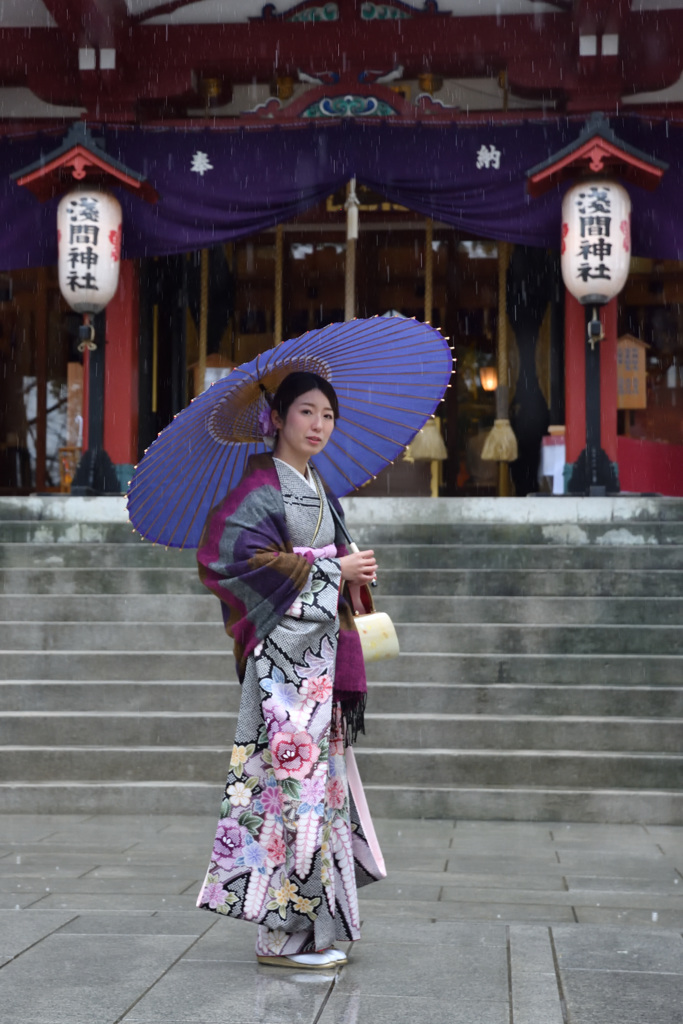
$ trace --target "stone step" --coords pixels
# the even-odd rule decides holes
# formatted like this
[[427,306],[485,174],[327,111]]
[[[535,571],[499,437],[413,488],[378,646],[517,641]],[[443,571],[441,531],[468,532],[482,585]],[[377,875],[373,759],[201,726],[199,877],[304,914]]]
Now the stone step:
[[[518,624],[431,624],[397,623],[396,628],[402,650],[406,653],[477,653],[484,650],[492,654],[593,654],[597,655],[618,654],[648,654],[683,655],[683,631],[680,626],[586,625],[553,625],[526,623]],[[680,667],[683,674],[683,658]]]
[[[683,757],[679,749],[683,723],[683,502],[637,499],[382,501],[349,499],[349,527],[362,547],[374,547],[381,567],[376,601],[397,623],[404,653],[399,659],[370,666],[368,730],[356,750],[373,812],[397,817],[450,816],[683,823]],[[229,640],[221,627],[219,604],[198,582],[194,552],[169,551],[138,541],[122,518],[122,501],[29,499],[41,519],[32,522],[20,502],[0,503],[0,650],[0,743],[0,810],[157,812],[165,809],[218,812],[240,697]],[[411,756],[411,784],[396,786],[396,763]],[[97,508],[113,511],[110,521],[96,522]],[[510,522],[495,521],[502,509]]]
[[680,754],[683,719],[664,719],[613,717],[520,715],[507,714],[499,715],[432,715],[408,712],[402,715],[392,713],[368,715],[367,737],[361,739],[361,747],[371,743],[381,747],[410,748],[411,742],[431,747],[507,751],[545,751],[567,750],[587,752],[623,751]]
[[[350,524],[354,539],[361,546],[400,544],[484,544],[493,545],[526,544],[566,544],[571,546],[589,544],[618,545],[683,544],[683,519],[676,521],[641,520],[620,522],[592,523],[557,522],[551,523],[514,522],[400,523],[364,523],[355,518]],[[0,543],[27,543],[51,545],[94,544],[139,544],[141,538],[134,531],[130,523],[84,522],[63,522],[52,520],[4,520],[0,519]]]
[[664,625],[678,626],[683,620],[683,597],[655,598],[644,602],[640,597],[583,598],[561,597],[520,597],[433,596],[415,595],[411,596],[383,595],[380,590],[375,596],[378,609],[387,612],[395,622],[470,624],[502,623],[537,625]]
[[[49,622],[79,622],[96,621],[123,622],[151,621],[182,624],[197,622],[213,623],[221,619],[220,602],[201,586],[198,592],[187,594],[120,594],[64,594],[57,599],[54,594],[0,594],[0,621]],[[660,612],[653,621],[667,621],[673,610],[668,608],[667,601],[677,599],[664,599],[660,604]],[[643,602],[634,601],[633,605],[643,606]]]
[[[421,713],[461,715],[571,715],[652,718],[664,717],[683,718],[683,685],[666,687],[604,685],[542,685],[506,684],[472,685],[462,683],[370,682],[368,713],[400,714]],[[211,682],[184,679],[175,681],[74,681],[36,680],[0,682],[0,712],[112,712],[184,712],[212,714],[216,711],[237,713],[241,691],[237,682]]]
[[[444,749],[432,749],[424,747],[411,751],[411,785],[428,787],[435,785],[482,786],[567,786],[569,781],[572,787],[620,788],[676,790],[683,788],[683,755],[677,754],[612,751],[580,752],[572,750],[522,750],[500,751]],[[396,785],[396,766],[405,754],[405,748],[390,749],[359,745],[355,750],[362,778],[373,784]]]
[[111,523],[127,525],[126,500],[123,496],[114,496],[81,498],[65,494],[35,494],[25,497],[0,496],[0,521],[56,522]]
[[[530,786],[431,786],[427,788],[415,786],[376,785],[364,783],[372,817],[415,820],[422,817],[469,820],[564,822],[631,823],[642,825],[683,825],[683,793],[658,789],[627,789]],[[153,781],[104,783],[72,781],[65,788],[64,783],[49,780],[42,782],[0,782],[0,813],[25,813],[27,806],[35,813],[50,814],[57,808],[65,814],[180,814],[218,816],[223,784],[159,780]]]
[[[523,683],[529,685],[556,684],[577,685],[599,679],[604,685],[641,686],[655,682],[659,687],[680,686],[683,675],[681,657],[665,655],[577,655],[467,654],[404,654],[395,659],[369,665],[368,677],[371,681],[398,682],[413,681],[443,683],[461,682],[476,685]],[[91,679],[157,681],[196,679],[212,681],[228,681],[236,678],[232,653],[184,651],[104,652],[78,649],[63,651],[4,651],[0,660],[0,680],[87,680]]]
[[[365,785],[366,796],[373,816],[400,819],[438,818],[495,821],[584,822],[654,825],[658,824],[683,825],[683,793],[661,789],[603,788],[596,787],[589,789],[566,785],[552,788],[544,786],[431,786],[427,787],[380,785]],[[89,806],[97,813],[97,804]]]
[[[0,512],[0,543],[29,543],[57,545],[90,544],[127,544],[141,540],[130,523],[63,521],[55,520],[3,519]],[[656,523],[655,527],[666,525]]]
[[0,544],[0,567],[7,569],[19,568],[38,569],[119,569],[123,568],[144,569],[176,569],[180,568],[197,571],[196,551],[192,550],[177,550],[138,541],[126,543],[8,543]]
[[512,571],[490,570],[425,569],[420,571],[404,569],[382,569],[375,598],[379,602],[383,594],[392,595],[504,596],[525,599],[536,596],[613,597],[683,597],[683,575],[680,571],[654,570],[643,572],[620,570],[547,570],[519,569]]
[[5,569],[0,574],[0,593],[11,595],[16,594],[47,594],[53,596],[99,594],[191,594],[204,596],[207,592],[200,582],[196,572],[185,568],[146,569],[142,568],[109,569],[105,572],[93,569],[47,569]]
[[[570,750],[489,750],[416,747],[410,750],[410,782],[416,786],[454,785],[532,786],[542,780],[544,786],[566,786],[568,780],[576,787],[619,788],[676,790],[683,787],[683,754],[608,751],[590,752]],[[65,787],[74,782],[121,782],[159,779],[182,782],[216,782],[218,788],[227,773],[229,754],[225,747],[56,746],[0,746],[0,778],[26,782],[39,782],[46,779],[61,780]],[[361,744],[355,749],[361,775],[369,784],[396,785],[397,765],[406,758],[406,747],[391,748],[365,747]]]
[[[500,623],[618,625],[676,625],[683,621],[683,597],[658,597],[645,601],[638,597],[585,598],[562,597],[501,597],[390,595],[383,586],[376,593],[377,606],[396,622],[461,623]],[[220,620],[220,606],[213,594],[201,594],[135,595],[63,595],[56,601],[53,594],[0,595],[0,621],[45,622],[121,622],[212,623]]]
[[683,675],[681,658],[677,656],[658,655],[584,654],[565,654],[560,657],[548,654],[497,654],[488,652],[472,654],[418,654],[405,652],[396,659],[378,662],[368,667],[368,678],[373,681],[406,682],[417,680],[424,682],[483,684],[561,684],[576,685],[599,682],[603,685],[648,685],[654,682],[660,686],[680,686]]
[[[83,681],[65,680],[18,680],[0,681],[0,713],[29,711],[52,712],[98,712],[102,714],[124,712],[166,712],[211,713],[215,711],[236,713],[239,708],[241,689],[236,679],[228,681],[198,681],[194,679],[150,681],[132,679],[117,681],[92,679]],[[665,688],[664,693],[675,693]]]
[[[458,498],[370,498],[355,494],[342,500],[350,524],[393,524],[400,521],[456,525],[464,522],[553,523],[611,523],[618,526],[624,523],[683,521],[683,503],[680,498],[633,494],[625,494],[606,498],[566,496],[533,495],[523,499],[474,497]],[[81,498],[60,494],[24,497],[0,497],[0,521],[76,522],[89,524],[105,522],[127,525],[126,502],[125,496]]]
[[393,527],[395,523],[446,525],[456,529],[466,522],[487,525],[500,523],[518,526],[528,524],[554,525],[575,524],[581,527],[595,524],[629,528],[646,523],[683,521],[683,502],[682,498],[625,494],[608,498],[532,495],[525,499],[466,497],[433,499],[429,498],[382,498],[376,499],[352,496],[342,499],[347,521],[355,529],[365,525],[387,525]]
[[[390,569],[497,569],[514,570],[518,569],[647,570],[683,568],[683,545],[551,545],[518,544],[500,545],[478,544],[412,544],[375,545],[374,549],[381,572]],[[179,551],[149,544],[80,544],[68,545],[13,543],[0,545],[0,568],[53,569],[59,568],[108,570],[125,568],[172,569],[181,568],[196,569],[196,555],[194,551]]]
[[394,569],[422,571],[426,569],[503,569],[509,571],[538,569],[599,571],[610,570],[670,570],[683,568],[683,546],[614,546],[506,545],[412,545],[375,546],[380,577],[387,570]]
[[369,712],[386,713],[445,713],[455,715],[495,715],[557,716],[581,714],[585,716],[650,718],[661,717],[683,718],[683,684],[673,687],[581,685],[542,685],[504,684],[474,685],[463,683],[440,683],[383,682],[371,681],[369,688]]
[[[569,570],[486,570],[427,569],[420,571],[385,568],[381,573],[375,597],[378,603],[383,595],[540,597],[544,596],[605,597],[683,597],[683,573],[677,570],[654,570],[643,572],[612,570],[597,571]],[[194,571],[186,569],[109,569],[105,572],[92,569],[6,569],[0,572],[0,594],[11,595],[107,595],[127,595],[164,594],[205,596],[207,592]]]
[[671,522],[583,523],[564,522],[550,523],[460,522],[456,524],[409,523],[353,525],[353,539],[361,546],[404,544],[461,545],[553,545],[582,546],[587,544],[629,546],[683,544],[683,521]]
[[[385,714],[370,712],[367,716],[367,742],[380,747],[411,749],[413,745],[449,748],[487,750],[545,750],[662,752],[672,754],[679,752],[683,719],[610,718],[578,716],[466,715],[392,712]],[[186,756],[192,758],[194,748],[220,747],[230,749],[235,732],[237,716],[234,712],[214,711],[208,714],[200,712],[58,712],[30,711],[26,712],[5,712],[0,722],[0,743],[17,748],[24,746],[51,747],[58,737],[60,747],[100,746],[183,747],[191,737],[192,744]]]
[[[40,711],[4,712],[0,722],[0,745],[44,747],[106,746],[181,748],[188,752],[185,756],[191,757],[194,748],[211,747],[231,749],[236,727],[237,713],[220,711],[209,712],[123,711],[117,710],[50,712]],[[192,746],[184,747],[190,741]]]
[[[683,630],[680,626],[586,625],[503,624],[395,623],[401,650],[406,653],[446,654],[488,652],[492,654],[648,654],[683,655]],[[86,628],[88,645],[99,651],[145,652],[150,650],[220,652],[227,656],[231,654],[232,646],[221,622],[173,624],[153,622],[89,622],[83,623],[0,622],[0,650],[61,651],[76,649],[83,641]]]

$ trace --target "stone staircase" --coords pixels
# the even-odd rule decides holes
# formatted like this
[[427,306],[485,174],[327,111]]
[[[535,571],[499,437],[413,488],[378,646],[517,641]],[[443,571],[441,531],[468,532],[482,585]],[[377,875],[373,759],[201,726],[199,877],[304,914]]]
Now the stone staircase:
[[[535,820],[683,823],[683,502],[672,499],[537,499],[507,500],[351,499],[349,522],[361,546],[374,546],[382,572],[376,600],[396,621],[403,655],[372,667],[367,736],[358,743],[357,756],[372,810],[379,815]],[[87,507],[81,499],[0,499],[0,811],[133,813],[218,811],[239,700],[232,657],[215,598],[203,592],[196,576],[194,553],[169,551],[144,543],[131,533],[118,498]]]

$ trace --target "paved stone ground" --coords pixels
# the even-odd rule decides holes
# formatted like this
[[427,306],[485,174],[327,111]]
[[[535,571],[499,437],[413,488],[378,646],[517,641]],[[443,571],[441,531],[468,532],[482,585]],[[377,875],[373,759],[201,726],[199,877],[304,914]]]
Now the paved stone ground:
[[679,1024],[683,1021],[683,828],[572,824],[382,820],[377,824],[390,872],[387,880],[362,891],[363,940],[350,949],[350,963],[335,976],[258,967],[253,959],[253,927],[194,910],[195,895],[207,861],[215,820],[187,816],[125,817],[26,814],[0,817],[0,1021],[4,1024],[341,1024]]

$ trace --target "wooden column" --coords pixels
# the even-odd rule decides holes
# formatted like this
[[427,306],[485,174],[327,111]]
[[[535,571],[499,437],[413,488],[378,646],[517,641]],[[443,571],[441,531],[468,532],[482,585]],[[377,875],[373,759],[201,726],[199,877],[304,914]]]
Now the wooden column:
[[347,240],[346,249],[345,274],[345,309],[344,313],[345,321],[349,321],[355,317],[355,283],[356,249],[357,241],[355,238]]
[[154,304],[152,312],[152,355],[151,378],[151,410],[155,415],[158,410],[158,358],[159,354],[158,350],[159,346],[159,304]]
[[210,254],[208,249],[202,249],[201,254],[200,277],[200,309],[198,341],[199,345],[195,393],[195,397],[204,390],[207,352],[209,292],[209,262]]
[[518,458],[518,444],[509,420],[509,370],[507,320],[507,271],[510,258],[510,245],[505,242],[498,242],[498,302],[496,414],[493,427],[485,441],[482,451],[482,458],[488,461],[496,461],[498,465],[498,496],[510,496],[510,463]]
[[433,312],[433,250],[432,246],[433,238],[433,219],[427,218],[425,225],[425,260],[424,264],[425,280],[424,311],[424,321],[431,323]]
[[[496,400],[497,406],[496,419],[506,419],[509,428],[509,365],[507,319],[506,276],[510,257],[510,245],[506,242],[498,242],[498,289],[497,374],[498,378]],[[499,460],[498,465],[498,496],[505,497],[510,495],[510,478],[509,461]],[[505,96],[505,110],[507,107],[507,90]]]
[[345,208],[347,212],[347,234],[345,268],[345,322],[353,319],[356,314],[356,251],[358,235],[358,201],[355,189],[355,177],[349,184]]
[[274,302],[274,346],[280,345],[283,339],[283,254],[284,250],[283,239],[283,227],[280,223],[276,228],[275,263]]

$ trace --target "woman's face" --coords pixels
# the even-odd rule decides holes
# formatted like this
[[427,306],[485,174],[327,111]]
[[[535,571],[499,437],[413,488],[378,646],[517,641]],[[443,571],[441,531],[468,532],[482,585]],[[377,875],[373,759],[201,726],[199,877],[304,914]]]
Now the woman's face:
[[279,432],[276,453],[280,457],[295,464],[305,462],[324,448],[334,428],[335,423],[333,410],[326,396],[319,389],[313,389],[296,398],[287,411],[284,420],[274,410],[272,414],[272,420]]

